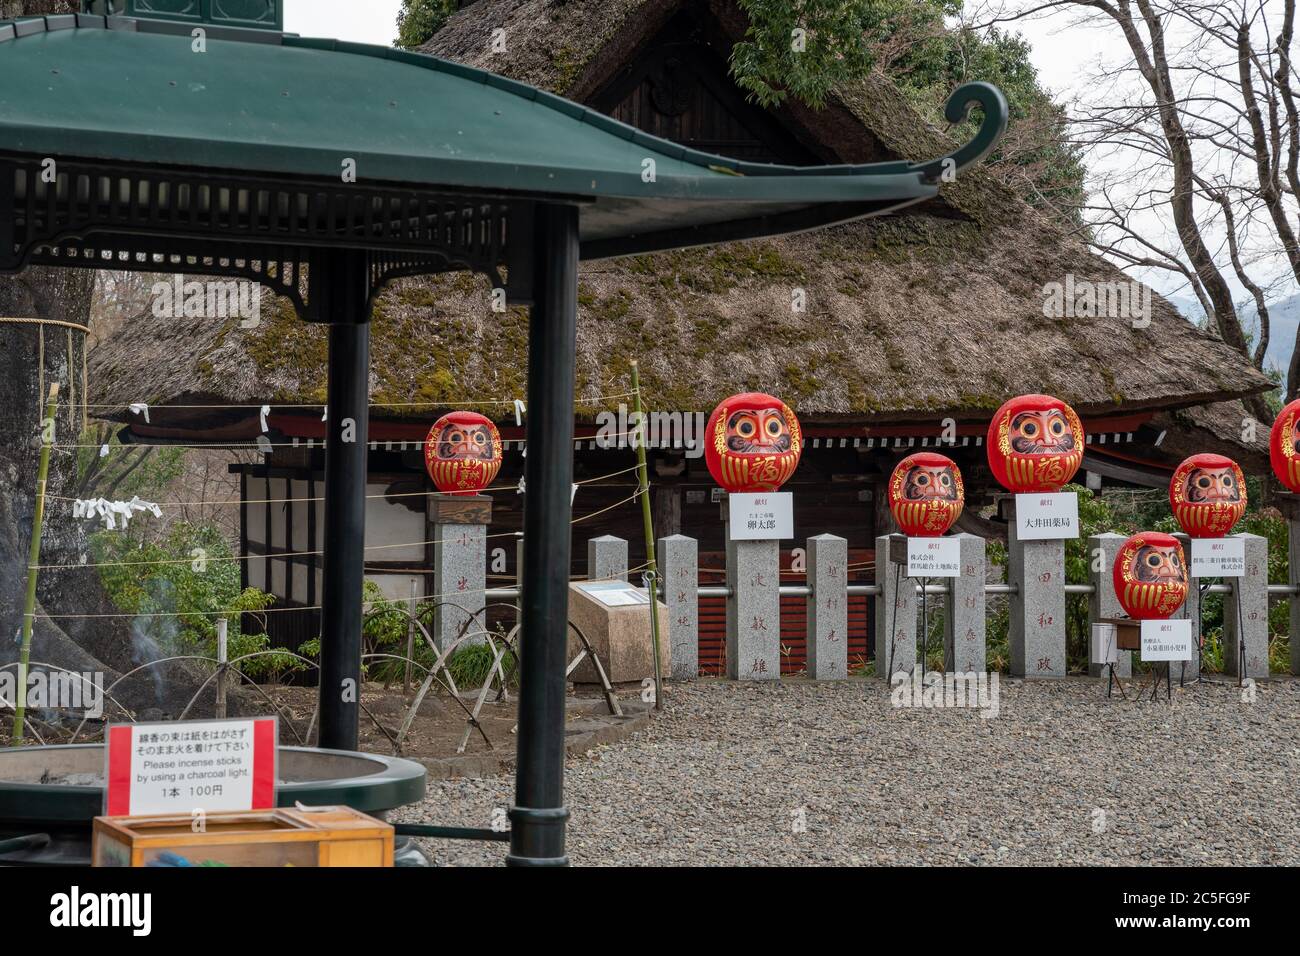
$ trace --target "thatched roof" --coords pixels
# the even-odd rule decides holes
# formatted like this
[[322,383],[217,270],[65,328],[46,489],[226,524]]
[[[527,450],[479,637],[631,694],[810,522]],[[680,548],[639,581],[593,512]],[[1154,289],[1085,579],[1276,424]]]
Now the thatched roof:
[[[756,388],[780,394],[806,418],[937,421],[941,415],[980,419],[1013,394],[1042,391],[1058,395],[1086,415],[1120,410],[1171,409],[1239,398],[1271,387],[1239,354],[1182,318],[1167,301],[1154,296],[1150,327],[1136,329],[1128,319],[1045,318],[1043,285],[1063,281],[1126,282],[1122,274],[977,168],[943,187],[943,205],[791,237],[586,264],[581,272],[578,370],[580,398],[627,391],[629,361],[638,358],[653,407],[708,412],[726,393]],[[91,355],[99,403],[318,402],[324,399],[326,330],[301,324],[283,304],[264,311],[261,327],[243,331],[235,321],[145,319],[124,329]],[[493,313],[486,279],[458,275],[403,281],[380,299],[374,321],[374,401],[473,404],[467,399],[524,397],[527,313]],[[489,68],[568,95],[586,96],[680,5],[674,0],[481,0],[456,14],[426,48],[432,53]],[[837,92],[823,112],[789,107],[796,120],[835,146],[844,161],[860,161],[873,151],[914,159],[943,155],[953,144],[921,120],[885,76],[873,75]],[[492,30],[504,27],[509,55],[491,53]],[[806,291],[806,312],[791,311],[793,290]],[[727,0],[712,0],[721,19],[736,16]]]

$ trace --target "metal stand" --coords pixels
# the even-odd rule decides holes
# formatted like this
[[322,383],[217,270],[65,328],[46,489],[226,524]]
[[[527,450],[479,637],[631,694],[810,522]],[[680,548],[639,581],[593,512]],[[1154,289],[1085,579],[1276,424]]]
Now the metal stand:
[[525,467],[524,564],[527,570],[522,589],[519,727],[517,746],[516,803],[509,814],[513,824],[508,866],[565,866],[565,830],[569,813],[563,802],[568,591],[571,550],[571,518],[578,256],[578,208],[548,203],[537,208],[533,258],[535,299],[529,326],[527,458]]

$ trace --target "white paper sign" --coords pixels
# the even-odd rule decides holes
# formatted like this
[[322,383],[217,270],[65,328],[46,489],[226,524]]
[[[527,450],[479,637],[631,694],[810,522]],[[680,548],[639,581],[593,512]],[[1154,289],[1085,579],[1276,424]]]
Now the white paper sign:
[[734,493],[729,496],[729,520],[728,529],[731,540],[772,540],[794,538],[793,513],[793,495],[788,492],[765,492],[761,493]]
[[1195,658],[1192,636],[1192,621],[1188,619],[1177,619],[1173,620],[1145,620],[1141,622],[1141,660],[1146,661],[1187,661]]
[[1244,539],[1235,537],[1212,539],[1191,539],[1190,576],[1194,578],[1244,577],[1245,559]]
[[130,816],[270,809],[276,805],[277,769],[277,718],[262,718],[111,725],[107,733],[105,805],[106,816]]
[[580,589],[608,607],[615,607],[641,605],[649,605],[649,599],[645,589],[635,587],[629,583],[620,581],[604,581],[578,585]]
[[1016,494],[1016,532],[1019,540],[1040,540],[1073,539],[1079,537],[1078,502],[1076,493],[1070,492],[1035,494]]
[[1096,623],[1092,625],[1091,663],[1101,665],[1119,663],[1119,652],[1117,638],[1117,627],[1112,624]]
[[907,542],[907,577],[960,577],[960,543],[955,537],[908,537]]

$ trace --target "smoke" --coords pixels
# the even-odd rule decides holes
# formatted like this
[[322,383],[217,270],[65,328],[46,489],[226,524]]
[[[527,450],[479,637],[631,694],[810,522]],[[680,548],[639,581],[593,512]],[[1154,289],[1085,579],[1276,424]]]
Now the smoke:
[[[145,605],[153,611],[144,613],[134,618],[131,625],[132,663],[138,666],[157,661],[172,654],[177,645],[178,619],[172,616],[150,616],[155,615],[170,615],[176,611],[175,588],[173,582],[161,578],[150,581],[147,585],[150,595]],[[165,678],[161,667],[153,666],[148,668],[155,690],[155,701],[159,708],[163,708]]]

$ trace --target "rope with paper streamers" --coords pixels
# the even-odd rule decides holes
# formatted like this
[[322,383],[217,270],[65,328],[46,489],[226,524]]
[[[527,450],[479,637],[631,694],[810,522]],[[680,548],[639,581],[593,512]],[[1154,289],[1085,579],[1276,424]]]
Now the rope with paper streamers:
[[[35,565],[37,571],[73,570],[106,568],[176,566],[196,563],[194,557],[149,561],[91,562],[53,565]],[[320,549],[308,551],[286,552],[271,554],[256,554],[204,559],[207,563],[235,563],[258,560],[272,560],[289,558],[321,556],[324,552]],[[365,545],[363,550],[367,552],[431,546],[453,540],[439,538],[423,541],[378,545]],[[570,524],[578,524],[605,513],[636,499],[636,493],[609,506],[571,520]],[[484,535],[487,540],[506,537],[517,537],[517,532],[510,531]],[[629,485],[622,487],[636,487]]]
[[[213,617],[228,617],[232,613],[228,610],[216,611],[158,612],[131,613],[127,612],[82,614],[49,614],[42,611],[34,612],[34,616],[53,621],[62,620]],[[129,562],[109,562],[100,564],[41,566],[39,570],[52,570],[62,568],[82,568],[152,566],[193,563],[193,558],[177,561]],[[252,555],[222,559],[208,559],[212,561],[273,560],[293,557],[321,555],[320,551],[267,555]],[[322,610],[320,605],[277,608],[264,608],[246,613],[257,615]],[[576,524],[636,500],[639,496],[639,492],[610,506],[572,520],[570,524]],[[418,604],[456,597],[461,592],[450,592],[409,599]],[[437,541],[364,547],[366,551],[394,549],[433,544]],[[485,538],[518,537],[514,531],[485,536]],[[629,573],[640,569],[644,565],[629,569]]]

